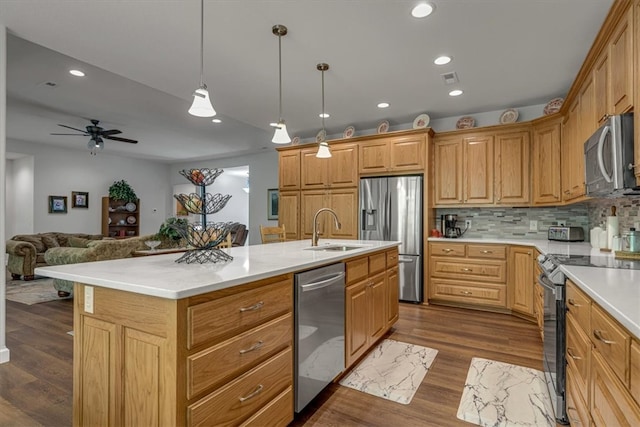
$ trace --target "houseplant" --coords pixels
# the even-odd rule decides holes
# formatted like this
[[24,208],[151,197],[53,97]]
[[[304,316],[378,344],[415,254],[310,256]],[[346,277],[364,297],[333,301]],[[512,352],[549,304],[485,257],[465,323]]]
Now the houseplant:
[[157,234],[163,238],[167,240],[171,241],[175,243],[181,240],[182,236],[178,230],[180,228],[186,229],[188,225],[188,221],[185,219],[173,217],[168,217],[165,221],[161,226]]
[[114,200],[120,200],[128,202],[137,201],[137,196],[135,192],[131,186],[124,180],[119,181],[115,181],[109,188],[109,197]]

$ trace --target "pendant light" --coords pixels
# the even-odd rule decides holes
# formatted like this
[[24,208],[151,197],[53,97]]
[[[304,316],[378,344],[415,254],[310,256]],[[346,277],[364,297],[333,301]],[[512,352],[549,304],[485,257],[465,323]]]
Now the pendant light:
[[326,115],[325,113],[324,86],[324,72],[329,69],[329,65],[325,63],[318,63],[317,66],[317,70],[321,71],[322,79],[322,115],[321,113],[322,121],[322,125],[321,138],[316,156],[318,158],[328,158],[332,157],[329,147],[328,143],[326,141],[325,119]]
[[285,122],[282,117],[282,74],[281,51],[281,38],[286,35],[288,31],[286,26],[278,24],[272,27],[272,33],[278,37],[279,63],[279,120],[275,126],[275,130],[272,142],[276,144],[285,144],[291,142],[291,139],[288,134]]
[[201,26],[200,49],[200,87],[194,91],[193,96],[194,97],[193,102],[189,110],[188,109],[189,114],[199,117],[212,117],[216,115],[216,111],[213,107],[209,97],[209,93],[206,85],[203,80],[204,58],[203,60],[204,54],[204,38],[203,34],[204,30],[204,0],[201,0]]

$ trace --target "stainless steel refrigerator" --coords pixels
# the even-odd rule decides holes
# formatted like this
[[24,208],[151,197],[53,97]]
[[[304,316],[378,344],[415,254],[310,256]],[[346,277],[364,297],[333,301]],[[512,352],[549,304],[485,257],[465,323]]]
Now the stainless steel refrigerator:
[[399,299],[403,301],[416,302],[422,302],[423,298],[422,290],[423,236],[423,207],[422,203],[423,189],[423,177],[419,176],[409,176],[366,178],[360,180],[360,222],[359,239],[366,240],[400,241],[399,252]]

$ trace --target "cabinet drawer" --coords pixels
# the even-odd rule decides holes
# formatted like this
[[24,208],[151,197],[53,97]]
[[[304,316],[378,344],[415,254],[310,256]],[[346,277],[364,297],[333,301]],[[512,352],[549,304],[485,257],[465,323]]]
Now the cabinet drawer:
[[369,256],[369,275],[375,274],[382,271],[386,269],[386,255],[383,251],[382,253],[374,254]]
[[258,427],[271,426],[275,427],[288,425],[293,420],[294,416],[293,399],[294,399],[292,386],[288,388],[247,421],[241,424],[241,427]]
[[265,320],[278,314],[293,311],[293,285],[291,279],[284,279],[257,289],[249,290],[189,307],[187,311],[188,327],[188,335],[187,344],[189,349],[222,336],[229,336],[258,324]]
[[398,251],[397,249],[393,249],[386,252],[386,268],[388,269],[393,267],[397,265],[398,263]]
[[574,376],[574,380],[576,387],[576,391],[585,402],[588,402],[588,384],[590,364],[591,347],[591,343],[579,327],[571,317],[567,317],[566,322],[567,331],[566,336],[566,358],[568,366],[567,370],[571,369]]
[[465,244],[457,243],[430,243],[430,256],[441,256],[460,257],[464,257],[466,253]]
[[462,259],[458,260],[453,260],[431,257],[431,275],[434,277],[441,277],[453,279],[455,278],[467,280],[484,280],[505,283],[506,273],[506,261],[489,261]]
[[566,407],[567,415],[571,425],[579,427],[590,427],[590,419],[588,407],[584,400],[582,399],[580,391],[579,392],[580,387],[576,385],[573,381],[574,376],[573,371],[569,366],[567,369],[566,396]]
[[432,279],[431,284],[433,298],[443,300],[495,306],[506,307],[506,285],[497,285],[484,283],[466,282],[462,284],[458,281],[453,281],[444,279]]
[[187,394],[189,399],[224,379],[237,376],[253,364],[277,350],[292,345],[293,329],[292,313],[286,315],[252,329],[235,337],[188,357],[187,362]]
[[640,343],[633,339],[631,343],[630,358],[630,391],[633,397],[638,404],[640,404]]
[[355,283],[367,277],[368,277],[369,265],[367,257],[363,257],[355,260],[351,260],[346,263],[346,283],[351,284]]
[[591,337],[596,349],[600,352],[609,365],[618,377],[624,384],[628,384],[626,375],[628,366],[628,351],[630,344],[630,336],[596,305],[593,305],[591,309],[591,326],[592,330]]
[[506,259],[507,249],[505,246],[485,245],[473,245],[469,244],[467,247],[467,256],[470,258],[482,258],[499,259],[504,260]]
[[293,374],[292,349],[288,348],[240,377],[217,390],[187,408],[187,422],[189,426],[237,425],[258,411],[285,389],[292,385]]
[[568,317],[573,317],[576,323],[588,337],[591,333],[590,320],[590,315],[591,299],[582,292],[574,283],[567,279],[566,288],[566,302]]

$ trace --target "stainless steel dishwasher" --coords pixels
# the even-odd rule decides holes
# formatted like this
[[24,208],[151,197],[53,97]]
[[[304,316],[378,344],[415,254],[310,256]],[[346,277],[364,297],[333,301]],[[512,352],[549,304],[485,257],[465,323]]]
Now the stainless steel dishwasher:
[[295,275],[295,391],[295,411],[299,412],[323,389],[344,370],[345,356],[344,326],[345,316],[345,268],[343,262],[300,273]]

